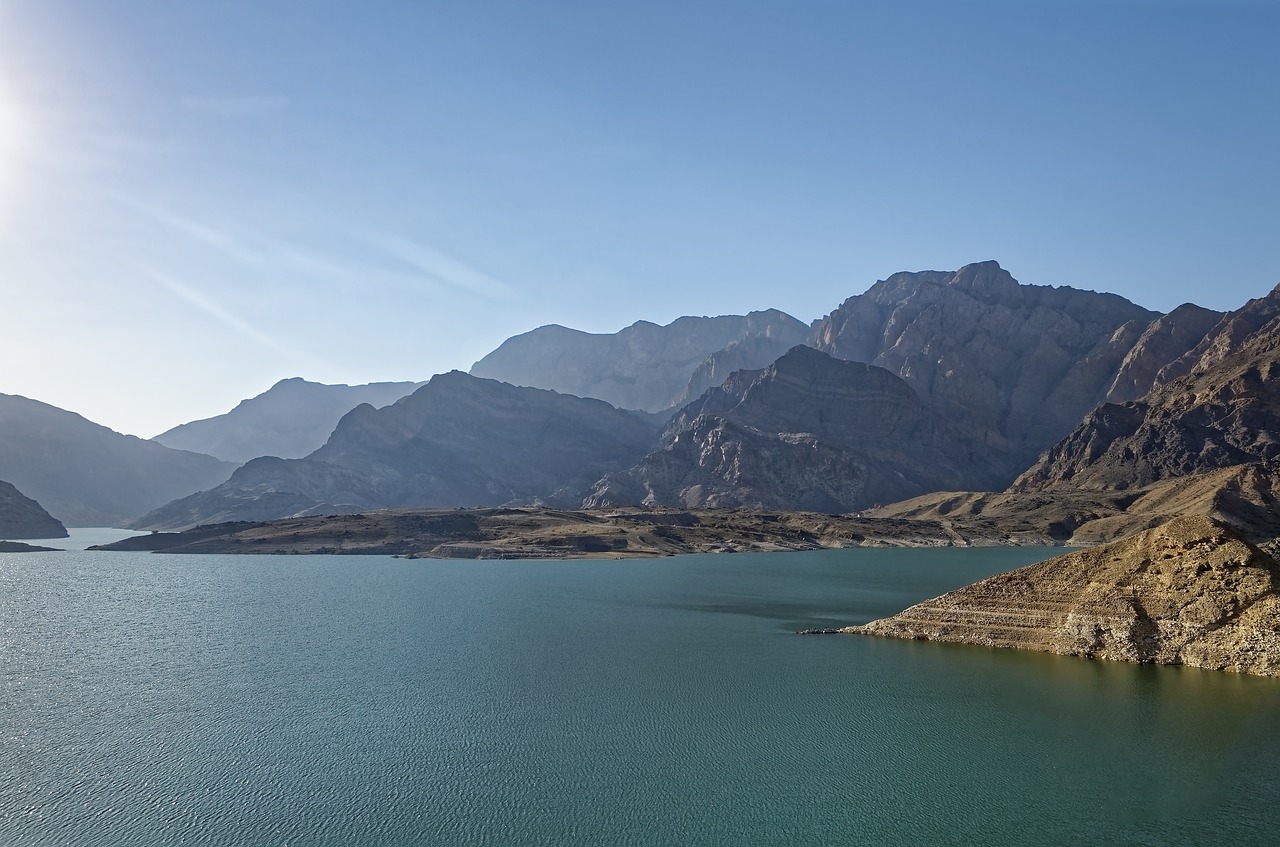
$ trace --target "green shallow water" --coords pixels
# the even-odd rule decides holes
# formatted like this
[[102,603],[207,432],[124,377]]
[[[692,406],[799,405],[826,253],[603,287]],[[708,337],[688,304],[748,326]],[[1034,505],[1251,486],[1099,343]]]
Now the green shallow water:
[[0,845],[336,845],[1143,844],[1270,843],[1279,824],[1280,682],[1184,669],[1133,666],[960,646],[846,637],[794,637],[793,629],[863,622],[984,576],[1058,551],[999,550],[860,550],[794,554],[696,556],[644,561],[532,562],[403,561],[388,558],[167,556],[78,552],[0,555]]

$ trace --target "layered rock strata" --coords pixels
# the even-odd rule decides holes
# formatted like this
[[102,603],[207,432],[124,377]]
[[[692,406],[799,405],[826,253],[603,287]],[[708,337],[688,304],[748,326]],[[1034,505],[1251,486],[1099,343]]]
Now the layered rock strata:
[[1080,551],[996,576],[916,605],[895,616],[842,630],[849,633],[953,642],[1042,651],[1100,659],[1182,665],[1263,675],[1280,675],[1280,597],[1277,593],[1278,563],[1223,524],[1203,515],[1175,519],[1161,526],[1108,545]]

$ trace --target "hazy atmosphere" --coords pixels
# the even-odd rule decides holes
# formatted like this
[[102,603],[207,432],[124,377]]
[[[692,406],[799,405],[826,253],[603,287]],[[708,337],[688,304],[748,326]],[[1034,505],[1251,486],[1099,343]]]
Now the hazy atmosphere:
[[5,393],[28,395],[142,437],[225,410],[288,375],[326,382],[415,380],[472,363],[509,336],[548,322],[609,332],[633,322],[776,307],[809,322],[889,273],[996,259],[1023,283],[1112,291],[1162,312],[1188,301],[1232,310],[1279,282],[1280,5],[1271,2],[773,3],[407,3],[0,0],[0,266]]

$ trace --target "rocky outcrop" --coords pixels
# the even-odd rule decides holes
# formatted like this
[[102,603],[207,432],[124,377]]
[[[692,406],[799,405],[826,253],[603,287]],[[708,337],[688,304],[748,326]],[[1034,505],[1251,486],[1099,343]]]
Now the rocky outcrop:
[[890,519],[945,522],[963,537],[1003,538],[1010,543],[1087,546],[1110,542],[1187,515],[1207,516],[1224,523],[1247,540],[1267,549],[1280,548],[1280,495],[1275,484],[1275,468],[1254,463],[1164,480],[1144,487],[1124,490],[1086,490],[1061,487],[1045,491],[965,492],[936,492],[865,511],[867,517]]
[[1254,339],[1260,336],[1275,336],[1280,318],[1280,285],[1265,297],[1252,299],[1241,308],[1225,315],[1194,347],[1162,369],[1157,378],[1157,385],[1168,383],[1197,370],[1207,370],[1239,352]]
[[1156,386],[1172,378],[1171,365],[1197,346],[1223,318],[1224,314],[1187,303],[1150,322],[1125,357],[1105,396],[1106,402],[1118,404],[1136,400]]
[[576,506],[593,483],[608,472],[636,463],[654,445],[659,429],[649,416],[618,410],[601,401],[481,379],[456,371],[436,376],[419,390],[384,409],[361,405],[343,417],[324,446],[303,459],[262,458],[246,464],[221,486],[164,506],[134,523],[138,529],[174,529],[212,521],[279,518],[294,515],[338,513],[374,508],[485,505],[538,502]]
[[809,344],[839,358],[882,366],[906,381],[929,407],[994,449],[999,470],[1008,482],[1046,447],[1070,431],[1085,413],[1105,398],[1122,366],[1157,314],[1115,295],[1062,287],[1021,285],[995,262],[982,262],[950,272],[899,273],[875,284],[864,294],[852,297],[815,326]]
[[1280,595],[1276,594],[1280,570],[1273,559],[1222,524],[1207,517],[1184,517],[1115,543],[1070,554],[996,576],[917,605],[893,617],[846,629],[850,633],[986,645],[1122,661],[1174,664],[1263,675],[1280,675]]
[[0,476],[40,503],[48,512],[68,526],[120,526],[175,498],[215,485],[227,478],[235,466],[206,455],[170,449],[158,443],[120,434],[71,412],[23,397],[0,394]]
[[905,382],[882,368],[837,359],[799,345],[764,370],[739,372],[674,415],[663,436],[663,446],[633,468],[605,476],[584,502],[592,507],[626,504],[738,507],[769,509],[798,508],[841,513],[971,481],[995,482],[992,456],[985,446],[964,436],[924,405]]
[[67,537],[68,533],[62,523],[50,515],[34,500],[23,495],[18,489],[8,482],[0,481],[0,539],[60,538]]
[[1156,387],[1139,401],[1121,405],[1105,404],[1088,414],[1076,428],[1046,452],[1014,482],[1013,491],[1033,491],[1065,487],[1100,490],[1141,487],[1160,480],[1255,462],[1270,463],[1280,460],[1280,292],[1275,292],[1222,319],[1215,330],[1196,349],[1200,359],[1185,375]]
[[684,396],[696,396],[702,383],[717,384],[727,369],[763,367],[792,346],[803,341],[809,328],[794,318],[774,309],[740,316],[682,317],[664,327],[642,320],[616,333],[594,334],[551,324],[511,338],[473,365],[470,374],[518,385],[542,388],[583,397],[598,398],[620,408],[657,412],[671,408]]
[[692,373],[685,388],[673,405],[682,406],[694,401],[708,390],[719,386],[734,373],[741,370],[756,370],[766,367],[805,339],[807,332],[798,321],[793,324],[775,324],[767,326],[764,331],[751,334],[709,355]]
[[170,448],[207,454],[237,464],[262,456],[297,458],[305,456],[323,445],[341,417],[355,407],[366,403],[376,407],[386,406],[416,390],[424,383],[404,382],[386,382],[352,386],[319,384],[295,377],[278,382],[264,393],[243,401],[226,414],[180,425],[151,439]]

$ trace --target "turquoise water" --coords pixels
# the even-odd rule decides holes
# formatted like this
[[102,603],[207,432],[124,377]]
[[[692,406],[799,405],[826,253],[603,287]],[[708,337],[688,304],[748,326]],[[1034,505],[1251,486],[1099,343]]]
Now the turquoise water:
[[0,554],[0,845],[339,845],[1144,844],[1269,843],[1279,826],[1280,681],[1180,669],[1133,666],[968,647],[847,637],[795,637],[793,629],[860,622],[1055,551],[1003,550],[867,550],[581,562],[460,562],[361,557],[190,557],[97,553]]

